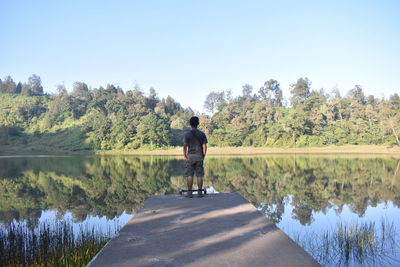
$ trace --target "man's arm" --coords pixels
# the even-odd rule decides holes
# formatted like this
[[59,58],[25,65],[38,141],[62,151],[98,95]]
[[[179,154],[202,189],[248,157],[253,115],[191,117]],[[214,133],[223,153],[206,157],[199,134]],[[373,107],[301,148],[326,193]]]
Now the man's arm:
[[207,145],[205,142],[203,145],[202,143],[203,157],[207,156],[206,155],[207,151]]
[[188,145],[186,144],[184,144],[183,149],[183,154],[186,160],[187,158],[188,160],[188,154],[187,156],[188,149]]

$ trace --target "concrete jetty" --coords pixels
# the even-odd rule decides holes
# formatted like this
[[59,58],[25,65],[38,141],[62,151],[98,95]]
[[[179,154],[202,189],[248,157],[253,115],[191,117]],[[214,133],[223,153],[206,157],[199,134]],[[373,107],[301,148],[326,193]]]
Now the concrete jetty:
[[251,204],[240,195],[235,193],[227,193],[225,194],[209,194],[202,198],[188,198],[178,195],[154,196],[146,200],[141,208],[121,230],[118,236],[110,240],[107,244],[87,266],[99,266],[231,266],[320,266],[315,260],[270,221]]

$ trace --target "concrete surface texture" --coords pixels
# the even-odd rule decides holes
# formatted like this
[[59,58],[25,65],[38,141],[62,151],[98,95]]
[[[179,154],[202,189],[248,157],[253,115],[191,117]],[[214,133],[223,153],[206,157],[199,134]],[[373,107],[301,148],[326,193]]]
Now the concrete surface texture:
[[230,193],[226,194],[209,194],[202,198],[187,198],[177,195],[153,196],[146,200],[141,208],[121,230],[118,236],[111,240],[87,266],[95,266],[320,266],[317,262],[280,230],[251,204],[238,194]]

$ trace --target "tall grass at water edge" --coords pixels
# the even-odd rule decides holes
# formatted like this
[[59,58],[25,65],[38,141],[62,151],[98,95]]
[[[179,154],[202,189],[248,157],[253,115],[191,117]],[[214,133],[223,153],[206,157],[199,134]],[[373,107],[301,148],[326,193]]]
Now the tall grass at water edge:
[[6,228],[0,226],[0,266],[85,266],[98,252],[108,241],[112,237],[116,234],[119,229],[116,226],[114,231],[109,227],[106,232],[101,231],[94,226],[84,225],[80,225],[79,230],[74,234],[73,223],[69,220],[64,221],[46,222],[41,223],[37,228],[29,228],[24,222],[13,223]]
[[382,220],[380,224],[376,225],[375,222],[359,223],[345,224],[341,223],[337,225],[336,229],[332,231],[326,231],[319,235],[314,233],[300,234],[295,235],[294,240],[316,259],[320,263],[324,266],[392,266],[400,264],[400,254],[398,234],[393,223]]

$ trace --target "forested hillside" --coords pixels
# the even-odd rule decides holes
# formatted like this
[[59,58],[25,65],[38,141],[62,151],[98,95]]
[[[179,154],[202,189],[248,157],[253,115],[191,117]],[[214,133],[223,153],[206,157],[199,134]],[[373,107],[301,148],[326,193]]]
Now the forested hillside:
[[276,80],[270,79],[257,91],[249,84],[244,85],[242,95],[234,97],[230,91],[212,92],[207,96],[204,106],[210,115],[196,113],[189,108],[184,108],[171,97],[160,99],[152,87],[147,94],[139,88],[125,91],[120,87],[112,85],[91,89],[83,82],[75,82],[70,93],[63,85],[58,86],[58,93],[54,95],[45,94],[39,76],[33,74],[26,83],[16,83],[9,76],[0,81],[0,145],[51,147],[58,149],[75,151],[86,150],[136,149],[141,148],[149,149],[181,145],[182,136],[188,125],[187,121],[193,115],[199,115],[201,120],[200,128],[208,134],[209,144],[215,146],[248,146],[295,147],[358,144],[400,145],[400,98],[397,93],[385,98],[377,98],[373,95],[365,96],[361,87],[357,85],[342,97],[337,89],[329,94],[322,90],[311,90],[311,81],[306,78],[300,78],[290,86],[290,99],[284,99],[280,85]]

